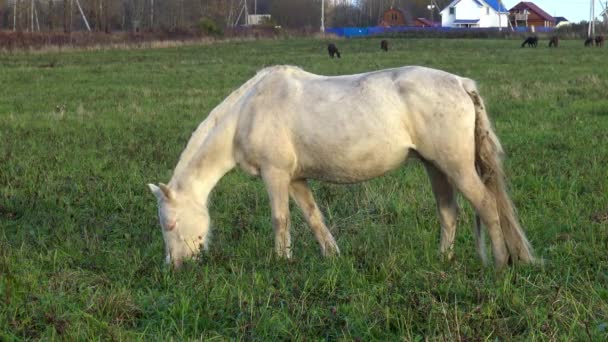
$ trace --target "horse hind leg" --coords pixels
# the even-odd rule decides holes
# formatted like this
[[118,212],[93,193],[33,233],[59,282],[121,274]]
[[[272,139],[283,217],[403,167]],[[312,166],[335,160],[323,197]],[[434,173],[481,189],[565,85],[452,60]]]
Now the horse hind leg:
[[312,193],[306,181],[301,180],[291,182],[289,189],[290,194],[304,214],[304,217],[307,223],[313,232],[320,246],[322,255],[324,256],[328,256],[340,254],[340,251],[331,233],[324,223],[323,216],[315,201]]
[[290,221],[289,204],[289,190],[290,178],[288,173],[274,168],[270,168],[261,170],[262,178],[266,186],[269,195],[272,215],[272,221],[275,234],[275,249],[278,256],[290,259],[292,255],[291,248]]
[[[508,252],[505,240],[500,224],[500,219],[498,211],[496,198],[487,188],[481,180],[474,167],[471,166],[454,173],[453,181],[457,187],[464,196],[472,205],[486,227],[490,237],[496,268],[501,269],[508,263],[510,254]],[[478,241],[478,253],[483,253],[479,249],[483,241]],[[479,224],[477,224],[477,229],[479,229]],[[483,258],[483,254],[479,255]]]
[[458,206],[455,198],[454,189],[447,176],[431,163],[424,160],[424,164],[431,183],[432,189],[435,196],[438,214],[441,228],[440,241],[440,252],[446,259],[451,260],[453,257],[453,249],[457,222],[458,210]]

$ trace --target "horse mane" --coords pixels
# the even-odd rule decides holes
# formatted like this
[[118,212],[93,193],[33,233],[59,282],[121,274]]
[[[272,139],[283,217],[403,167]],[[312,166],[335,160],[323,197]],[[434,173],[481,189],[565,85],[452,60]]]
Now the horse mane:
[[172,179],[169,184],[172,185],[173,181],[189,164],[210,133],[223,118],[228,111],[227,109],[239,100],[244,93],[250,89],[268,74],[276,70],[283,69],[293,69],[302,70],[294,66],[282,65],[263,68],[257,72],[255,76],[251,78],[225,98],[222,102],[213,109],[192,134],[185,148],[181,154],[178,162],[174,170]]

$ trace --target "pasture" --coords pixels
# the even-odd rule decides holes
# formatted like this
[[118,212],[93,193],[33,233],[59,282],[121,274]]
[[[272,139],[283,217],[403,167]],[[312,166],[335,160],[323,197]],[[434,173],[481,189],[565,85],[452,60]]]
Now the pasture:
[[[380,51],[380,39],[337,40],[342,59],[329,59],[326,40],[296,39],[221,43],[160,49],[82,51],[0,54],[0,340],[29,339],[108,339],[371,340],[495,340],[602,340],[608,338],[608,166],[608,49],[582,47],[582,41],[561,41],[558,49],[549,49],[543,40],[536,49],[520,48],[521,41],[493,40],[390,39],[390,52]],[[214,228],[209,253],[175,273],[163,266],[163,243],[156,213],[156,201],[145,184],[167,181],[191,133],[214,106],[264,66],[289,63],[318,74],[339,75],[407,65],[422,65],[441,69],[476,80],[507,154],[505,165],[511,193],[523,225],[542,265],[511,267],[500,273],[482,266],[475,252],[472,233],[473,217],[470,207],[462,200],[453,262],[443,262],[439,255],[439,224],[430,185],[421,163],[411,159],[406,166],[371,182],[348,186],[312,182],[313,191],[343,254],[338,258],[322,259],[317,243],[296,207],[292,205],[293,261],[276,259],[267,195],[262,182],[236,170],[221,180],[210,199],[210,212]]]

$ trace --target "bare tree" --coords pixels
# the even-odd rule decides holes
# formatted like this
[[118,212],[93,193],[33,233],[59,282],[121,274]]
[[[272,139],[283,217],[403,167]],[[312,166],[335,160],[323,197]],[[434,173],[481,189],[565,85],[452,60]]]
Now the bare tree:
[[[61,26],[64,32],[87,29],[87,25],[97,31],[109,31],[113,29],[127,30],[132,29],[189,29],[199,26],[203,18],[213,20],[219,27],[246,23],[245,14],[258,12],[271,15],[274,22],[288,28],[319,28],[321,0],[46,0],[0,0],[0,27],[10,27],[14,30],[26,30],[30,31],[39,26],[43,29],[54,30]],[[376,25],[381,14],[392,5],[401,8],[406,7],[423,17],[427,12],[426,5],[430,0],[326,0],[327,24],[333,26]],[[440,2],[450,0],[436,0]]]
[[72,24],[71,26],[72,21],[72,17],[71,13],[73,9],[72,6],[72,0],[63,0],[63,26],[64,32],[68,33],[71,32]]
[[[408,20],[419,17],[423,17],[428,18],[433,16],[437,17],[439,12],[453,0],[361,0],[357,2],[357,4],[361,10],[362,18],[361,22],[365,25],[374,25],[378,24],[380,18],[385,11],[392,7],[400,9],[404,11]],[[432,16],[427,7],[431,3],[435,5]]]

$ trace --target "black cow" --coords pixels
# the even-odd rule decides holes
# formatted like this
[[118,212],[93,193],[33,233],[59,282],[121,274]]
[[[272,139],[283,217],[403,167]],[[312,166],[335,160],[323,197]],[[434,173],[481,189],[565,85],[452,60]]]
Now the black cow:
[[586,47],[592,47],[594,44],[594,39],[591,37],[589,37],[585,40],[584,45]]
[[388,41],[386,40],[382,40],[381,43],[381,49],[385,51],[386,53],[388,50]]
[[338,58],[341,58],[341,55],[339,51],[335,45],[336,44],[331,43],[329,44],[328,45],[328,52],[330,57],[333,58],[335,54]]
[[558,47],[559,41],[559,40],[558,36],[554,36],[550,39],[549,46],[550,47]]
[[534,36],[528,36],[521,45],[522,49],[527,43],[528,47],[537,47],[538,43],[538,37]]
[[604,43],[604,37],[600,35],[595,37],[595,41],[596,47],[602,47]]

